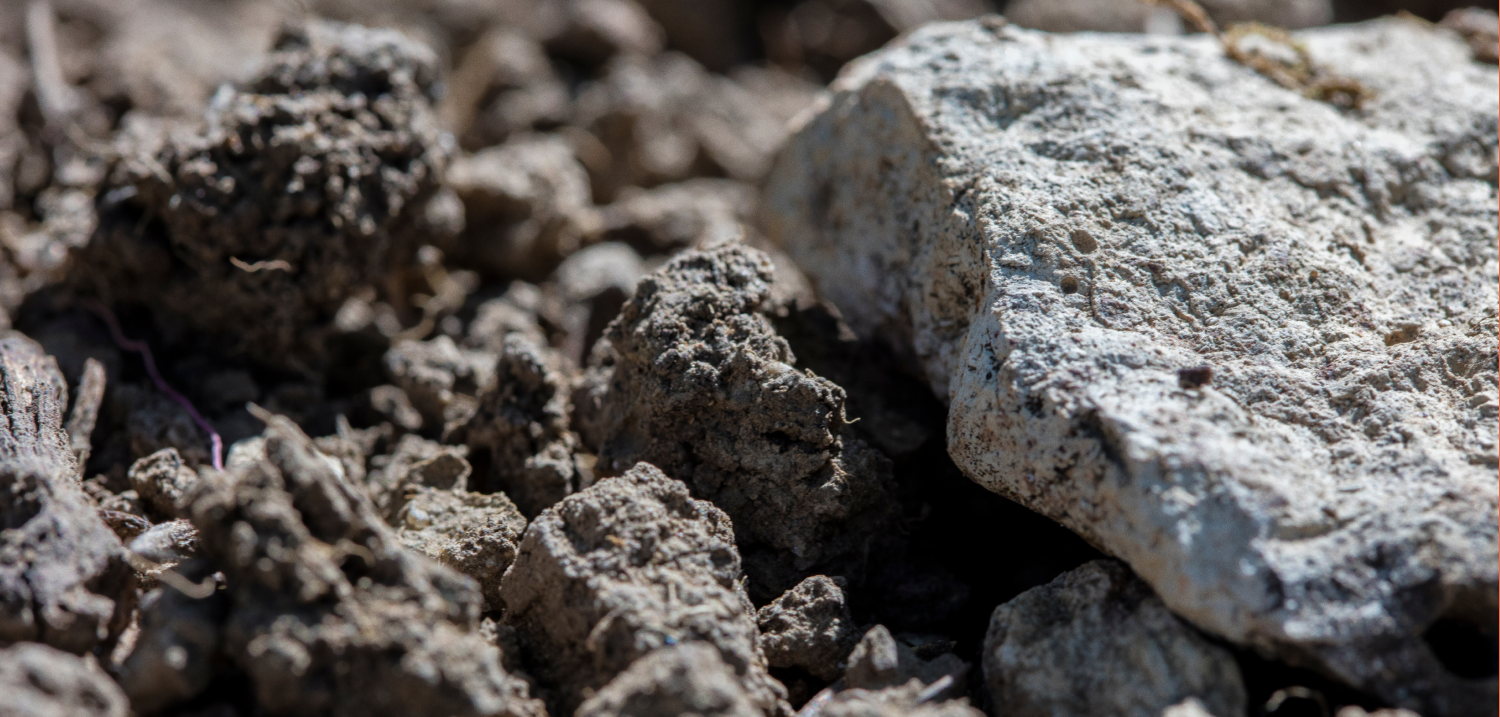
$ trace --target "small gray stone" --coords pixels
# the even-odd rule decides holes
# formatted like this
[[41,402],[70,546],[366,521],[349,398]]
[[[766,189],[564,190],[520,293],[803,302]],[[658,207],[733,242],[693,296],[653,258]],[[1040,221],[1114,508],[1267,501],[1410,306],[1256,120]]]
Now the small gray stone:
[[757,620],[761,633],[760,644],[771,668],[800,668],[825,681],[832,681],[840,675],[843,662],[859,637],[842,588],[846,583],[841,579],[818,575],[809,577],[758,611]]
[[1161,717],[1164,711],[1191,698],[1216,717],[1243,717],[1247,697],[1234,657],[1173,616],[1152,590],[1117,561],[1097,560],[1079,567],[998,607],[993,614],[982,654],[989,702],[1004,714],[1019,717]]

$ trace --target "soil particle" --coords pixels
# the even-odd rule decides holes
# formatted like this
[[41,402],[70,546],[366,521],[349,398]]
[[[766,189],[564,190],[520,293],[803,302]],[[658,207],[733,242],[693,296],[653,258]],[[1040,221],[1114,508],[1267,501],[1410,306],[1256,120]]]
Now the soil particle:
[[394,31],[316,22],[284,34],[258,74],[238,89],[221,90],[210,104],[201,131],[172,133],[158,151],[127,154],[116,167],[107,190],[122,199],[89,247],[82,276],[87,287],[113,301],[137,301],[216,338],[225,349],[283,365],[316,365],[325,359],[319,340],[342,301],[361,286],[379,286],[390,262],[415,249],[410,235],[414,221],[441,178],[447,152],[434,123],[429,103],[439,71],[432,51]]
[[760,646],[772,668],[799,668],[827,683],[840,677],[845,659],[859,638],[842,589],[848,584],[842,579],[818,575],[808,578],[758,611],[757,622],[761,633]]
[[135,462],[127,474],[130,484],[140,500],[144,503],[149,515],[157,519],[171,519],[179,516],[181,501],[198,480],[198,475],[185,465],[181,457],[174,448],[165,448]]
[[463,446],[449,446],[411,434],[401,436],[389,454],[374,456],[369,461],[369,470],[364,479],[365,490],[383,517],[393,522],[405,504],[409,493],[421,487],[430,487],[454,490],[466,490],[473,470],[465,458],[467,451]]
[[0,521],[7,528],[0,532],[0,642],[35,641],[80,654],[113,640],[128,621],[133,601],[133,578],[116,535],[99,516],[92,501],[77,483],[77,468],[62,418],[68,390],[54,360],[30,339],[13,332],[0,338],[0,389],[3,393],[4,426],[0,430]]
[[501,604],[499,591],[502,577],[514,560],[526,523],[524,516],[503,493],[482,494],[465,491],[462,487],[446,489],[415,486],[394,522],[398,536],[405,545],[474,579],[479,585],[486,603],[486,610],[497,610]]
[[699,715],[703,717],[755,717],[763,713],[751,700],[732,669],[712,646],[697,641],[657,649],[640,658],[580,706],[575,715],[581,717],[674,717],[680,715]]
[[984,713],[969,705],[968,700],[963,698],[944,700],[936,697],[930,686],[924,686],[920,680],[913,679],[902,685],[878,689],[854,688],[830,694],[825,698],[803,709],[799,714],[804,717],[980,717]]
[[494,382],[494,356],[485,352],[462,349],[449,336],[440,336],[429,341],[400,341],[387,352],[384,361],[388,377],[409,399],[412,406],[421,414],[424,426],[445,427],[452,423],[462,424],[474,410],[474,396]]
[[126,696],[100,667],[92,656],[78,657],[41,644],[21,643],[0,650],[0,709],[9,717],[127,717],[131,712]]
[[594,224],[589,178],[570,145],[556,136],[527,134],[454,161],[445,178],[465,206],[465,229],[455,254],[485,274],[506,278],[521,278],[534,281],[545,277],[566,256],[580,247],[580,236]]
[[757,714],[774,715],[787,713],[783,687],[766,673],[766,662],[757,645],[758,632],[743,581],[729,517],[707,502],[691,499],[686,486],[648,464],[639,464],[623,475],[602,481],[546,510],[526,529],[517,559],[501,584],[505,624],[515,627],[532,675],[550,692],[554,714],[570,714],[583,700],[587,690],[599,690],[651,651],[684,643],[700,642],[716,651],[743,690]]
[[691,485],[695,495],[712,502],[732,517],[741,549],[762,553],[747,556],[752,592],[766,602],[792,586],[817,564],[843,559],[853,560],[890,517],[892,484],[888,460],[853,436],[845,424],[843,390],[826,380],[791,367],[794,357],[765,314],[773,280],[771,261],[764,253],[735,244],[684,253],[643,280],[600,342],[578,398],[579,432],[598,455],[602,471],[618,471],[636,461],[648,461]]
[[868,630],[849,654],[842,684],[849,689],[879,690],[902,685],[914,680],[925,686],[933,685],[932,696],[958,697],[966,691],[969,665],[949,651],[953,645],[941,639],[933,640],[917,635],[894,636],[883,625],[876,625]]
[[468,425],[464,439],[475,453],[482,451],[488,455],[489,474],[476,483],[485,491],[503,490],[527,516],[534,516],[584,485],[588,477],[577,455],[579,441],[568,425],[572,384],[555,352],[519,334],[507,335],[495,365],[496,381],[479,397],[477,411]]
[[344,475],[340,462],[318,451],[311,440],[286,418],[262,413],[268,425],[263,442],[237,449],[228,471],[201,480],[190,496],[192,522],[200,530],[202,552],[225,574],[230,604],[224,625],[224,653],[248,675],[259,707],[273,714],[390,715],[429,714],[534,716],[541,714],[541,705],[528,697],[525,683],[502,670],[498,651],[478,634],[482,597],[475,582],[406,548],[381,519],[366,494]]

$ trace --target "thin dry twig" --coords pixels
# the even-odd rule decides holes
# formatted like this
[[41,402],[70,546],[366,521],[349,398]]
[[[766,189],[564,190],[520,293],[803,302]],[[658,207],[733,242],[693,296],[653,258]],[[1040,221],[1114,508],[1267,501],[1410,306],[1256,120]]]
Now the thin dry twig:
[[290,272],[294,271],[292,265],[284,260],[257,261],[252,263],[246,262],[236,257],[230,257],[230,261],[232,265],[248,273],[255,273],[264,270],[280,270]]
[[102,364],[94,358],[86,359],[83,373],[66,427],[71,449],[77,459],[81,474],[91,451],[90,437],[96,425],[106,386],[106,373]]
[[116,345],[123,349],[141,354],[147,372],[156,388],[185,409],[197,426],[210,437],[212,453],[212,464],[215,469],[223,470],[222,458],[223,446],[222,438],[212,426],[197,410],[191,401],[171,387],[160,374],[155,363],[149,344],[143,341],[134,341],[125,337],[113,312],[97,300],[87,299],[82,302],[84,307],[96,315],[105,322]]

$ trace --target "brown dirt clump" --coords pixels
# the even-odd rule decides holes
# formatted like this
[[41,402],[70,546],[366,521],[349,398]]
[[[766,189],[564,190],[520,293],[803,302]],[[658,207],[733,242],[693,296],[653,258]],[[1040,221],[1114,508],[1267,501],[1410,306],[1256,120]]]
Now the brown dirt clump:
[[686,486],[648,464],[639,464],[620,477],[608,478],[548,509],[527,528],[516,560],[501,585],[505,624],[515,627],[531,674],[550,692],[554,712],[566,714],[577,708],[587,690],[597,691],[652,651],[696,641],[712,648],[742,686],[756,714],[777,715],[786,711],[783,688],[767,674],[728,516],[710,504],[690,497]]
[[581,435],[598,453],[602,471],[618,471],[636,461],[648,461],[689,484],[697,496],[713,502],[732,517],[756,595],[774,597],[819,563],[853,560],[890,518],[892,486],[889,461],[851,434],[843,411],[845,392],[833,383],[796,369],[788,344],[776,334],[766,314],[774,273],[768,256],[735,244],[682,254],[642,281],[596,349],[594,360],[577,399]]
[[396,32],[329,23],[316,23],[283,35],[258,74],[238,88],[221,91],[209,105],[201,130],[172,132],[155,147],[126,150],[108,182],[103,230],[90,245],[78,274],[84,286],[109,300],[145,303],[165,319],[182,322],[214,338],[228,351],[283,365],[320,365],[326,358],[320,344],[343,301],[362,286],[384,289],[389,263],[411,253],[416,218],[440,182],[448,151],[434,123],[430,104],[439,70],[432,51]]

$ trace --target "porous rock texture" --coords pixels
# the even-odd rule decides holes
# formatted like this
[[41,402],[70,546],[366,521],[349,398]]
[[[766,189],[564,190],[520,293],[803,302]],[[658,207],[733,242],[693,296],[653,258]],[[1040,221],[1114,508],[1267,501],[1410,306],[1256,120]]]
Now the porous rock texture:
[[[784,688],[767,674],[752,607],[746,592],[729,518],[714,505],[691,498],[685,485],[643,462],[619,477],[607,478],[547,509],[527,527],[516,560],[502,581],[503,623],[515,629],[530,673],[552,696],[552,714],[572,714],[588,690],[603,692],[605,685],[651,651],[696,641],[712,647],[743,690],[754,713],[776,716],[787,711]],[[610,692],[623,701],[634,688],[622,686]]]
[[927,27],[845,70],[830,106],[788,143],[767,183],[767,227],[862,336],[883,336],[949,401],[948,451],[970,478],[1057,520],[1131,565],[1177,613],[1210,632],[1322,671],[1426,715],[1494,714],[1496,681],[1451,675],[1420,635],[1445,616],[1494,635],[1497,603],[1497,75],[1451,33],[1400,18],[1296,33],[1314,60],[1374,93],[1361,110],[1345,111],[1307,98],[1227,59],[1213,39],[1039,34],[993,19]]
[[1240,717],[1245,714],[1246,692],[1233,656],[1175,617],[1147,586],[1117,561],[1097,560],[1081,566],[998,607],[993,613],[983,652],[985,683],[991,705],[1015,717],[1066,717],[1109,714],[1124,717],[1158,717],[1167,709],[1193,697],[1215,717]]
[[269,425],[258,451],[247,449],[226,471],[201,480],[189,496],[191,519],[200,532],[201,552],[221,570],[228,586],[229,606],[224,622],[222,650],[250,677],[259,706],[270,714],[314,715],[425,714],[536,716],[544,712],[539,702],[528,698],[526,684],[503,670],[498,650],[478,633],[482,594],[473,581],[406,548],[380,517],[363,490],[346,476],[340,462],[322,453],[289,419],[262,413]]
[[134,579],[118,537],[104,521],[78,481],[77,467],[62,420],[68,392],[56,362],[30,339],[14,331],[0,335],[0,493],[0,644],[24,640],[39,642],[79,655],[113,639],[126,626],[133,601]]
[[20,643],[0,650],[0,713],[10,717],[125,717],[132,712],[123,691],[100,667],[92,656],[80,657],[37,643]]
[[322,339],[344,299],[362,287],[380,287],[391,263],[414,252],[415,223],[427,199],[437,188],[449,151],[433,119],[430,102],[436,90],[438,63],[433,51],[394,31],[315,21],[285,33],[258,73],[238,89],[222,89],[209,105],[202,129],[153,136],[121,149],[106,188],[101,226],[89,247],[77,281],[106,300],[142,302],[162,315],[212,335],[232,352],[250,352],[263,361],[300,365],[324,361]]
[[812,566],[856,554],[890,518],[892,486],[889,461],[851,435],[843,410],[844,391],[831,382],[793,367],[794,356],[766,317],[773,278],[772,261],[762,252],[732,243],[680,255],[643,280],[594,350],[594,361],[577,396],[580,435],[598,454],[601,471],[620,471],[637,461],[646,461],[690,485],[695,496],[711,501],[730,516],[751,577],[751,589],[768,600],[796,584]]

